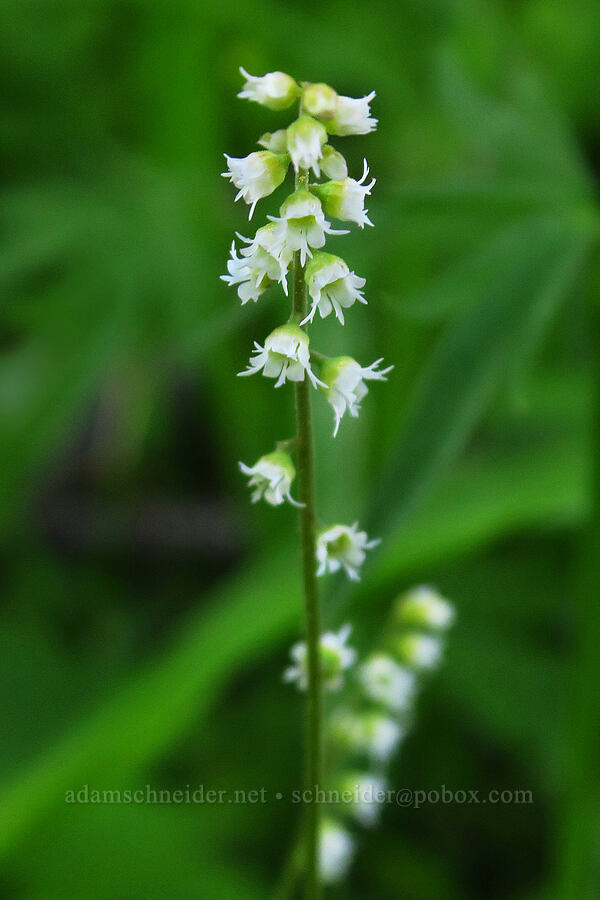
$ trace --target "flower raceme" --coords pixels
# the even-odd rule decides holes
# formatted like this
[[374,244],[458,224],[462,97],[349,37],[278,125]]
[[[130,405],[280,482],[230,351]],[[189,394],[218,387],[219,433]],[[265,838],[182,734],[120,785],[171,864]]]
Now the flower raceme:
[[256,503],[263,498],[269,505],[276,506],[283,504],[286,500],[294,506],[298,507],[303,506],[291,497],[290,490],[296,473],[291,457],[285,451],[275,451],[263,456],[251,468],[240,461],[238,466],[242,472],[249,477],[249,487],[253,489],[252,502]]
[[360,580],[359,570],[366,557],[365,551],[374,548],[380,543],[379,539],[369,540],[366,532],[358,530],[358,522],[350,526],[338,524],[318,533],[316,543],[317,575],[321,576],[327,573],[334,573],[343,569],[350,580],[355,581]]
[[291,323],[275,329],[266,339],[263,347],[255,341],[255,349],[246,370],[237,374],[243,376],[251,375],[261,371],[265,377],[277,379],[275,387],[280,387],[287,380],[296,382],[303,381],[306,373],[315,388],[324,384],[312,371],[310,363],[309,340],[305,332],[298,326]]
[[322,362],[319,374],[326,385],[324,389],[328,401],[334,410],[335,422],[333,436],[337,435],[342,418],[347,410],[353,418],[358,416],[361,402],[368,392],[365,382],[370,380],[387,381],[386,375],[394,366],[382,370],[378,368],[383,359],[377,360],[369,366],[363,367],[355,360],[350,357],[327,358]]

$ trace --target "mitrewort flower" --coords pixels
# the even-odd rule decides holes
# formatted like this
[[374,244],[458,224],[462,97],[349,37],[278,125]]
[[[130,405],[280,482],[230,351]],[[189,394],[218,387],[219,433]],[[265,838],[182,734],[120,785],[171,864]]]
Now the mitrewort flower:
[[275,387],[279,387],[287,380],[296,382],[303,381],[306,373],[315,388],[319,385],[324,386],[312,371],[310,364],[309,341],[308,337],[304,331],[296,325],[290,323],[275,329],[266,339],[263,347],[255,341],[255,349],[246,370],[237,374],[244,376],[251,375],[262,371],[265,377],[277,379]]
[[248,73],[244,68],[240,66],[240,72],[246,80],[242,90],[238,93],[238,97],[256,102],[273,110],[281,110],[290,106],[300,94],[300,88],[292,77],[280,71],[268,73],[263,76],[254,76]]
[[359,181],[348,177],[338,181],[330,181],[323,184],[310,185],[316,195],[323,200],[326,211],[329,215],[341,220],[354,222],[363,228],[365,224],[374,225],[368,216],[368,211],[364,207],[365,196],[370,194],[376,180],[372,179],[370,183],[365,185],[364,183],[369,174],[368,163],[364,159],[364,169],[362,177]]
[[337,434],[341,420],[347,409],[355,419],[359,414],[361,400],[369,393],[365,382],[369,380],[387,381],[386,375],[392,370],[393,366],[381,370],[377,368],[383,360],[379,359],[369,366],[363,367],[351,357],[326,358],[321,364],[320,375],[326,385],[324,389],[328,400],[334,411],[335,418],[334,437]]
[[[322,678],[324,687],[331,691],[339,690],[343,683],[343,673],[356,661],[356,651],[352,648],[345,645],[351,633],[351,625],[345,624],[338,633],[326,632],[321,635],[319,645]],[[293,664],[284,671],[283,675],[284,681],[295,682],[300,690],[306,690],[308,686],[307,646],[305,642],[299,642],[292,647],[290,653]]]
[[442,644],[439,638],[429,635],[415,632],[402,635],[396,642],[396,649],[401,660],[408,665],[417,669],[435,669],[440,662],[442,655]]
[[335,115],[338,103],[338,94],[333,88],[324,83],[304,83],[303,88],[301,105],[304,112],[322,120],[331,120]]
[[340,95],[337,99],[335,110],[331,119],[327,124],[327,129],[332,135],[342,136],[367,134],[375,130],[378,120],[372,117],[370,113],[370,104],[375,96],[375,90],[361,98],[352,98]]
[[289,156],[285,153],[277,154],[267,150],[254,152],[243,158],[235,158],[225,155],[229,169],[221,174],[232,182],[239,189],[235,198],[236,202],[241,196],[250,206],[249,217],[251,220],[257,201],[271,194],[285,179],[289,165]]
[[312,321],[318,309],[321,318],[325,318],[333,310],[339,321],[344,324],[343,308],[350,308],[357,300],[363,304],[367,303],[361,290],[366,283],[365,279],[350,271],[348,266],[344,260],[331,254],[320,251],[313,255],[306,268],[305,278],[312,301],[311,310],[301,324]]
[[384,713],[373,711],[361,713],[356,713],[343,709],[339,709],[333,713],[332,722],[332,734],[342,745],[355,752],[367,755],[373,763],[384,764],[391,758],[405,734],[405,728],[397,721]]
[[272,133],[267,132],[261,136],[257,143],[261,146],[270,151],[277,154],[287,153],[287,129],[280,129]]
[[380,775],[360,772],[349,772],[341,778],[339,788],[341,797],[345,803],[345,798],[351,798],[349,809],[350,814],[364,827],[372,827],[376,825],[381,813],[382,806],[386,799],[387,782],[385,778]]
[[243,304],[250,300],[257,301],[264,291],[276,282],[281,283],[287,296],[287,271],[293,255],[282,248],[275,232],[275,226],[270,224],[258,229],[254,238],[250,239],[238,234],[239,238],[250,246],[241,249],[241,258],[237,253],[234,241],[231,247],[231,258],[226,262],[229,274],[220,276],[229,285],[238,285],[237,293]]
[[355,851],[355,841],[351,834],[341,825],[331,818],[322,819],[320,829],[319,852],[319,866],[321,881],[326,884],[332,884],[343,880],[350,868]]
[[356,581],[360,580],[359,569],[366,557],[365,551],[373,548],[380,543],[379,539],[369,541],[366,532],[358,530],[358,522],[350,526],[338,524],[319,533],[316,544],[316,557],[318,562],[317,575],[322,576],[328,572],[334,573],[343,568],[350,580]]
[[319,162],[322,156],[322,148],[327,140],[327,133],[324,125],[308,115],[302,115],[287,128],[287,147],[295,170],[304,169],[313,169],[316,176],[320,178],[320,171]]
[[324,245],[326,234],[336,235],[347,234],[346,230],[334,230],[324,216],[320,200],[309,191],[304,189],[300,189],[291,194],[282,205],[280,211],[280,217],[269,217],[277,226],[277,234],[283,251],[300,252],[300,262],[304,267],[307,257],[312,256],[311,248],[318,249]]
[[397,713],[405,711],[409,708],[415,692],[416,682],[414,674],[397,663],[389,656],[381,652],[370,657],[361,667],[359,671],[359,678],[364,694],[370,699],[379,703],[391,712]]
[[254,504],[263,498],[269,504],[273,506],[281,505],[286,500],[294,506],[299,507],[304,506],[292,498],[290,492],[291,486],[296,474],[294,465],[290,456],[282,451],[275,451],[263,456],[251,467],[239,462],[240,470],[249,477],[249,487],[253,489],[251,500]]
[[417,586],[399,597],[396,603],[396,617],[403,624],[419,627],[424,627],[439,631],[445,630],[451,626],[455,617],[454,609],[451,603],[446,599],[434,588],[427,586]]
[[348,175],[348,169],[346,161],[342,154],[330,145],[326,144],[322,149],[322,155],[320,165],[322,171],[329,179],[336,180],[344,180]]

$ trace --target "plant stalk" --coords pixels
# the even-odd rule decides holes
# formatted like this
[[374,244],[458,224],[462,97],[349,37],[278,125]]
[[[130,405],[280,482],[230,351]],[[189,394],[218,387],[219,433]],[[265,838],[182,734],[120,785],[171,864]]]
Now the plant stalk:
[[[295,403],[297,438],[296,453],[299,501],[305,505],[299,511],[302,575],[305,611],[308,683],[307,700],[305,788],[313,794],[305,807],[305,896],[306,900],[317,900],[321,895],[319,879],[319,827],[320,819],[316,791],[322,780],[322,689],[319,645],[320,639],[320,621],[315,552],[316,527],[313,435],[311,409],[311,384],[306,374],[304,380],[295,384]],[[298,251],[294,256],[293,275],[293,302],[292,315],[300,321],[307,315],[307,289]],[[308,171],[302,170],[296,174],[296,188],[308,187]]]

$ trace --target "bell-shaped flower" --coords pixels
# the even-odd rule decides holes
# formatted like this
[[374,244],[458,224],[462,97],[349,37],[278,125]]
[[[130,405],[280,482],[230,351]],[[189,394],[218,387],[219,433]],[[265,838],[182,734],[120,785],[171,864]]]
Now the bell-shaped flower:
[[366,697],[380,704],[392,713],[406,712],[410,707],[416,688],[416,681],[413,673],[400,665],[388,655],[380,653],[372,656],[360,667],[358,674],[360,683]]
[[321,170],[327,178],[334,180],[341,181],[348,177],[348,169],[346,161],[343,155],[329,144],[326,144],[322,149],[322,155],[320,163]]
[[348,830],[331,818],[324,818],[320,826],[319,849],[319,870],[321,881],[325,884],[333,884],[343,880],[350,868],[356,848],[355,840]]
[[364,206],[365,196],[369,195],[376,181],[372,179],[369,184],[363,184],[370,173],[365,159],[363,175],[359,181],[348,177],[337,181],[330,181],[323,184],[311,185],[311,189],[322,199],[327,213],[337,219],[354,222],[363,228],[365,224],[374,225],[368,216],[368,211]]
[[[321,635],[319,643],[319,649],[322,683],[327,690],[334,691],[339,690],[343,684],[344,672],[354,664],[357,655],[355,650],[346,644],[352,630],[350,624],[345,624],[338,633],[326,632]],[[308,690],[308,654],[306,642],[299,642],[291,648],[290,654],[293,664],[284,671],[283,676],[285,682],[295,682],[300,690]]]
[[280,129],[272,133],[268,132],[262,135],[257,143],[265,149],[277,154],[282,154],[287,153],[287,129]]
[[312,256],[312,249],[320,249],[325,243],[325,234],[335,235],[346,234],[348,231],[332,229],[330,224],[325,218],[319,198],[306,189],[299,189],[287,198],[282,205],[280,211],[280,217],[268,216],[277,226],[277,234],[281,245],[282,251],[287,250],[293,252],[299,251],[301,265],[305,266],[306,258]]
[[245,84],[237,96],[260,104],[273,110],[281,110],[287,108],[296,100],[300,93],[300,88],[292,77],[280,71],[268,73],[263,76],[252,76],[241,66],[240,71],[245,79]]
[[387,782],[385,778],[377,774],[358,772],[348,772],[339,780],[339,793],[345,803],[347,802],[346,798],[351,798],[347,811],[364,827],[370,828],[375,826],[379,820],[382,808],[387,798]]
[[257,230],[255,237],[250,239],[238,234],[239,239],[250,245],[241,249],[241,256],[238,256],[234,241],[231,248],[231,256],[227,263],[228,275],[222,275],[221,279],[230,285],[238,285],[238,293],[243,305],[249,300],[256,301],[269,286],[279,282],[287,296],[287,272],[293,254],[287,252],[283,252],[273,224],[269,224]]
[[353,752],[366,755],[373,764],[385,764],[394,755],[407,730],[395,719],[384,713],[376,711],[370,711],[362,713],[356,713],[346,709],[338,709],[333,712],[331,729],[332,737],[343,747]]
[[356,581],[360,580],[359,570],[366,557],[365,551],[374,548],[380,543],[379,539],[369,540],[366,532],[358,530],[358,522],[350,526],[337,524],[319,533],[316,542],[317,575],[321,576],[327,573],[334,573],[343,569],[350,580]]
[[314,117],[325,121],[333,119],[336,113],[339,98],[337,92],[331,87],[324,83],[305,83],[303,86],[301,106],[303,111]]
[[290,492],[291,486],[296,474],[294,465],[290,456],[283,451],[275,451],[263,456],[251,467],[239,461],[239,467],[242,472],[249,477],[249,487],[253,489],[251,499],[253,504],[264,498],[269,505],[276,506],[283,504],[286,500],[294,506],[299,507],[304,506],[292,498]]
[[437,637],[431,635],[415,632],[403,634],[396,642],[396,648],[399,658],[408,666],[421,670],[428,670],[436,668],[441,661],[443,648],[441,640]]
[[313,372],[310,365],[309,339],[305,332],[297,325],[289,323],[275,329],[266,339],[263,347],[255,341],[255,348],[247,369],[237,374],[242,376],[251,375],[261,371],[265,377],[278,379],[274,387],[280,387],[287,380],[296,382],[304,380],[306,374],[315,388],[324,385]]
[[418,627],[423,627],[438,631],[444,631],[452,625],[455,617],[455,612],[452,604],[439,593],[436,589],[425,585],[413,588],[399,597],[396,603],[396,618],[403,624]]
[[369,393],[365,382],[370,380],[387,381],[386,375],[392,370],[393,365],[381,370],[377,368],[383,360],[379,359],[369,366],[363,367],[351,357],[326,358],[321,365],[320,375],[326,386],[325,391],[327,399],[334,411],[335,421],[333,436],[337,435],[341,419],[347,410],[353,418],[359,416],[361,400]]
[[327,126],[329,133],[340,136],[367,134],[375,130],[378,120],[372,117],[370,113],[370,104],[375,96],[375,90],[362,98],[352,98],[344,96],[338,96],[335,111]]
[[295,170],[304,169],[313,169],[316,176],[320,177],[319,163],[322,156],[322,148],[327,140],[327,133],[323,124],[315,119],[308,115],[302,115],[287,128],[287,147]]
[[250,207],[249,218],[252,218],[257,201],[271,194],[285,179],[289,165],[289,156],[285,154],[276,154],[266,150],[254,152],[243,158],[235,158],[225,155],[229,169],[221,174],[230,180],[238,190],[235,200],[242,198]]
[[340,322],[344,325],[344,317],[343,308],[349,308],[357,301],[366,304],[362,291],[365,284],[365,279],[350,271],[348,266],[344,260],[331,254],[320,251],[313,255],[306,268],[305,278],[312,301],[312,305],[309,313],[301,324],[312,321],[317,310],[323,319],[333,311]]

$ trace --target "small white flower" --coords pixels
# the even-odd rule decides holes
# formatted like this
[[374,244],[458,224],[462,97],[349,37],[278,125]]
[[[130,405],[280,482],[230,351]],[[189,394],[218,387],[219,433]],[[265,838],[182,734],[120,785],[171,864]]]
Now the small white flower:
[[324,83],[318,83],[312,84],[308,83],[303,85],[302,99],[302,110],[310,115],[323,120],[331,120],[335,115],[338,105],[338,96],[336,91],[328,85]]
[[322,149],[321,169],[327,178],[340,181],[348,177],[348,169],[346,161],[342,154],[331,146],[327,144]]
[[454,620],[455,614],[452,604],[433,588],[428,586],[417,586],[398,598],[397,605],[397,618],[404,624],[427,627],[436,630],[442,631],[450,627]]
[[293,254],[282,249],[275,233],[275,226],[271,224],[259,228],[253,240],[238,234],[239,239],[250,245],[241,250],[241,257],[237,255],[235,242],[232,243],[231,256],[227,263],[229,275],[222,275],[221,279],[230,285],[238,285],[238,293],[243,305],[249,300],[257,301],[264,291],[274,283],[280,282],[286,295],[288,291],[287,284],[287,272]]
[[327,140],[327,133],[324,125],[320,122],[308,115],[302,115],[287,128],[287,146],[295,170],[304,169],[313,169],[316,176],[320,177],[319,162],[322,156],[322,148]]
[[370,104],[375,96],[375,90],[361,98],[352,98],[344,96],[338,96],[335,112],[327,127],[330,133],[338,136],[357,135],[367,134],[375,130],[378,120],[372,117],[370,113]]
[[287,153],[287,133],[286,129],[280,129],[272,133],[267,133],[263,134],[257,143],[265,149],[277,154],[282,154]]
[[334,255],[319,251],[313,255],[306,268],[305,279],[313,302],[309,313],[301,324],[312,322],[318,308],[321,318],[325,318],[333,310],[339,321],[344,324],[343,308],[350,308],[357,300],[363,304],[367,303],[361,290],[366,283],[365,279],[350,271],[344,260]]
[[396,663],[390,656],[383,654],[375,654],[360,667],[359,674],[359,680],[366,696],[370,699],[380,703],[389,710],[395,713],[404,711],[409,707],[415,692],[416,682],[414,674]]
[[240,71],[246,81],[242,89],[237,96],[242,99],[246,99],[256,102],[273,110],[281,110],[290,106],[299,95],[300,89],[292,77],[280,71],[268,73],[263,76],[252,76],[241,66]]
[[309,339],[305,332],[295,324],[288,324],[277,328],[266,338],[264,348],[255,341],[255,349],[246,370],[237,374],[244,376],[251,375],[262,371],[265,377],[277,379],[275,387],[280,387],[287,380],[296,382],[303,381],[306,373],[315,388],[323,383],[314,374],[310,365]]
[[436,668],[441,660],[443,647],[439,638],[429,635],[417,633],[403,634],[397,641],[397,651],[403,662],[412,667],[424,670]]
[[387,784],[386,779],[379,775],[359,772],[351,772],[346,774],[340,782],[340,793],[342,798],[352,795],[352,799],[349,811],[354,818],[364,827],[370,828],[376,825],[380,816],[382,807],[386,800]]
[[281,450],[262,456],[252,468],[239,461],[239,469],[250,478],[248,486],[254,489],[251,498],[253,504],[264,498],[267,503],[273,506],[281,505],[286,500],[294,506],[299,507],[304,506],[292,498],[290,493],[291,485],[295,477],[295,468],[289,455]]
[[225,154],[229,169],[221,174],[232,182],[239,189],[235,199],[243,198],[246,203],[250,205],[249,218],[251,220],[257,201],[271,194],[285,179],[289,164],[289,157],[285,154],[276,154],[266,150],[254,152],[243,158],[234,158]]
[[344,745],[356,752],[368,755],[373,764],[385,764],[391,757],[406,734],[406,729],[390,716],[377,712],[355,713],[339,708],[332,716],[332,733]]
[[368,211],[364,207],[365,196],[369,195],[376,181],[372,179],[370,183],[365,185],[364,183],[369,173],[368,165],[364,159],[364,169],[362,177],[359,181],[348,177],[338,181],[330,181],[320,185],[311,185],[311,189],[323,200],[327,213],[337,219],[354,222],[363,228],[365,224],[374,225],[368,216]]
[[317,537],[316,548],[316,556],[318,564],[317,575],[322,576],[328,572],[334,573],[343,568],[350,580],[356,581],[360,580],[359,569],[366,557],[365,551],[373,548],[380,543],[379,539],[369,541],[366,532],[358,530],[358,523],[354,523],[351,527],[339,524],[321,532]]
[[301,264],[304,267],[307,257],[313,256],[311,248],[318,249],[325,245],[325,234],[338,235],[348,233],[343,230],[334,230],[324,216],[320,200],[308,190],[299,189],[282,204],[279,217],[268,216],[277,226],[277,234],[283,253],[284,249],[293,252],[299,251]]
[[346,875],[351,865],[355,850],[355,841],[351,834],[334,820],[328,818],[322,821],[320,829],[319,854],[319,866],[321,881],[326,884],[331,884],[341,881]]
[[[347,624],[341,628],[339,632],[326,632],[321,635],[319,645],[322,678],[324,687],[330,691],[337,691],[343,686],[343,673],[354,664],[357,654],[353,648],[346,646],[346,642],[351,634],[351,626]],[[290,653],[293,664],[284,671],[283,678],[285,682],[295,682],[299,690],[306,690],[308,686],[308,673],[307,646],[305,642],[299,642],[292,647]]]
[[383,359],[376,360],[371,366],[363,367],[351,357],[327,358],[322,364],[320,374],[326,385],[325,390],[327,400],[332,407],[335,415],[334,438],[337,434],[341,420],[347,409],[351,416],[356,418],[359,414],[361,402],[368,392],[365,382],[369,380],[387,381],[386,374],[392,370],[393,366],[380,370],[378,368]]

